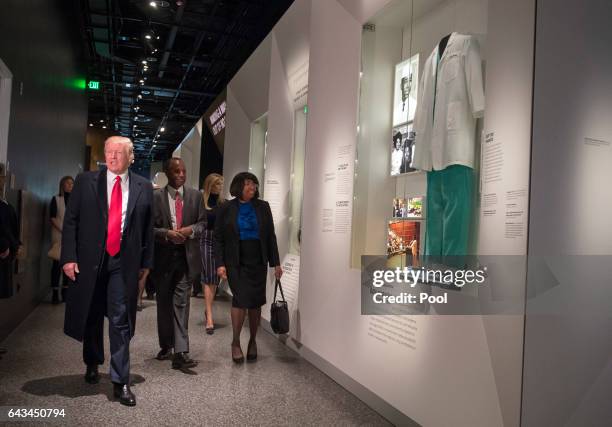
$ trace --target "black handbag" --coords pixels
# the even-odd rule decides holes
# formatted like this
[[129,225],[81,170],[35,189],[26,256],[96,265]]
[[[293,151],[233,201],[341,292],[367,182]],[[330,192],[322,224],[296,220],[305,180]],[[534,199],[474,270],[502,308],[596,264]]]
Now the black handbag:
[[[284,296],[280,280],[276,279],[274,295],[274,299],[270,311],[270,324],[273,331],[277,334],[285,334],[289,332],[289,317],[288,306]],[[282,300],[277,301],[276,298],[278,288],[280,291]]]

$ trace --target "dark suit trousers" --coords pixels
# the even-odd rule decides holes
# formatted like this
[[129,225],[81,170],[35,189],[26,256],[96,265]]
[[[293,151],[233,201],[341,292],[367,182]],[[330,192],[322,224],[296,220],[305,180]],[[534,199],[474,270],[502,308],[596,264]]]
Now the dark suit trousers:
[[109,336],[111,357],[110,362],[110,375],[112,383],[129,384],[129,356],[130,330],[128,316],[128,301],[125,284],[121,272],[121,263],[119,255],[115,257],[111,257],[105,254],[100,276],[96,284],[86,326],[83,344],[83,357],[85,364],[90,365],[103,364],[104,360],[103,335],[104,315],[107,315],[109,322]]
[[181,245],[174,248],[167,260],[165,272],[156,275],[155,282],[156,289],[157,311],[159,344],[162,349],[168,349],[174,347],[174,352],[189,352],[188,325],[192,282],[187,278],[187,264],[185,247]]

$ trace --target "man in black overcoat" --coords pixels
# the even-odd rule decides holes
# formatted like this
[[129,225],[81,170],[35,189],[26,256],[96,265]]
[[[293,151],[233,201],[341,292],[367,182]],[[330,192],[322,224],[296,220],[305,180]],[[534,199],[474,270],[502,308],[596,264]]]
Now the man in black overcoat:
[[66,275],[75,282],[70,288],[67,296],[64,332],[71,337],[83,342],[83,359],[87,367],[85,377],[87,383],[99,382],[98,366],[104,363],[103,336],[104,315],[109,318],[110,360],[110,376],[114,386],[114,395],[124,405],[133,406],[137,403],[130,389],[129,370],[130,365],[129,350],[130,341],[134,334],[139,280],[145,280],[153,261],[152,184],[145,179],[127,170],[133,160],[133,144],[128,138],[113,136],[105,141],[105,157],[107,169],[82,173],[77,177],[65,215],[62,238],[61,264]]

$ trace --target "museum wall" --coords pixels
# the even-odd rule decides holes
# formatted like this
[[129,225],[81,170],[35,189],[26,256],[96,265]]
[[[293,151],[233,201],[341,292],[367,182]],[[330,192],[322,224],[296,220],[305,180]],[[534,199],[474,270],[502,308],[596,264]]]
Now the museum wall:
[[15,277],[15,285],[19,291],[10,299],[0,301],[0,340],[4,337],[31,312],[40,299],[49,292],[51,264],[46,255],[48,248],[48,219],[47,206],[52,196],[57,193],[59,180],[64,175],[75,175],[84,169],[85,155],[85,138],[87,127],[87,98],[84,88],[79,88],[76,80],[85,79],[84,69],[80,67],[80,40],[68,32],[67,21],[76,19],[70,13],[71,6],[58,1],[28,1],[7,0],[3,2],[0,17],[0,57],[13,74],[12,95],[8,139],[8,163],[15,182],[7,197],[14,204],[18,199],[17,190],[24,190],[27,213],[23,232],[26,257],[22,262],[22,272]]
[[[274,219],[281,263],[287,273],[283,280],[283,287],[289,306],[291,318],[296,320],[292,323],[291,336],[295,337],[300,335],[297,319],[297,305],[299,293],[300,263],[299,256],[289,254],[290,233],[292,229],[290,221],[299,222],[299,217],[291,218],[292,172],[293,153],[296,143],[294,134],[296,110],[303,108],[307,103],[308,80],[310,5],[310,0],[296,0],[275,26],[272,33],[270,76],[269,108],[267,118],[267,147],[265,155],[266,170],[263,196],[270,204]],[[270,274],[267,292],[267,304],[262,310],[264,319],[269,319],[269,308],[274,296],[274,279]]]
[[525,343],[522,425],[530,427],[546,425],[591,426],[607,425],[612,417],[612,408],[608,403],[612,388],[610,357],[612,353],[610,303],[612,295],[610,267],[612,259],[612,197],[610,192],[612,153],[612,57],[609,52],[612,36],[609,18],[612,14],[612,5],[609,1],[597,0],[580,3],[563,0],[538,2],[535,70],[534,115],[529,230],[529,272]]
[[204,182],[199,182],[200,178],[201,151],[202,135],[202,119],[200,119],[194,126],[175,150],[172,154],[172,156],[181,158],[185,163],[187,174],[186,186],[187,185],[199,190]]
[[225,180],[225,191],[229,197],[229,185],[236,174],[248,170],[249,162],[249,147],[251,136],[251,123],[268,112],[269,92],[270,64],[271,35],[268,35],[257,48],[229,83],[227,89],[226,127],[223,153],[223,173]]
[[[260,76],[244,75],[228,87],[228,116],[225,161],[226,178],[249,165],[250,126],[267,112],[268,147],[265,160],[264,197],[272,204],[283,261],[297,259],[288,256],[286,243],[291,192],[292,143],[298,83],[291,77],[307,71],[307,113],[302,238],[295,285],[295,268],[283,280],[284,286],[295,286],[290,305],[292,329],[285,343],[396,424],[450,425],[460,423],[478,426],[517,425],[520,414],[520,392],[522,344],[522,322],[515,317],[451,316],[361,316],[360,270],[354,265],[362,253],[385,254],[386,220],[395,191],[425,193],[425,173],[390,179],[388,171],[394,65],[419,51],[422,65],[440,37],[455,30],[473,33],[483,43],[484,68],[493,67],[500,75],[486,75],[487,112],[483,123],[506,140],[505,129],[518,129],[506,163],[521,166],[511,187],[528,181],[529,133],[523,132],[530,127],[534,20],[535,2],[526,0],[507,5],[501,0],[467,0],[424,2],[414,12],[419,18],[411,28],[411,15],[400,14],[391,7],[410,2],[389,2],[386,20],[378,21],[370,15],[381,10],[369,9],[367,19],[375,22],[375,31],[362,30],[364,9],[359,2],[311,0],[295,3],[271,33],[268,53],[269,69],[268,97],[254,94],[243,100],[244,92]],[[526,253],[526,239],[498,243],[499,231],[483,221],[473,239],[475,244],[513,254]],[[295,11],[308,4],[308,43],[299,40],[305,15]],[[523,296],[524,275],[506,285]],[[301,65],[295,50],[303,45],[307,66]],[[500,106],[509,100],[511,121]],[[266,105],[252,114],[250,105]],[[270,279],[267,298],[270,303],[273,283]],[[291,27],[299,39],[287,38]],[[505,93],[503,76],[509,83]],[[227,153],[237,154],[230,161]],[[406,48],[412,38],[412,49]],[[501,53],[492,56],[491,49]],[[480,214],[476,209],[476,225]]]

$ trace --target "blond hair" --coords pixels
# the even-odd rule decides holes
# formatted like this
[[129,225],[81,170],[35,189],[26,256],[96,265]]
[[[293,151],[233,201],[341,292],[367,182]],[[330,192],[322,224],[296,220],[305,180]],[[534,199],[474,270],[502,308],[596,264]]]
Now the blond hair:
[[120,143],[125,145],[127,149],[128,157],[131,164],[134,160],[134,148],[133,143],[129,138],[121,136],[111,136],[105,140],[104,147],[106,151],[106,148],[107,144],[111,142],[116,143]]
[[[212,187],[220,181],[224,179],[222,175],[215,173],[210,173],[205,179],[203,185],[203,198],[206,210],[212,210],[208,203],[210,196]],[[221,203],[225,200],[223,196],[223,192],[221,191],[218,196],[217,204]]]

